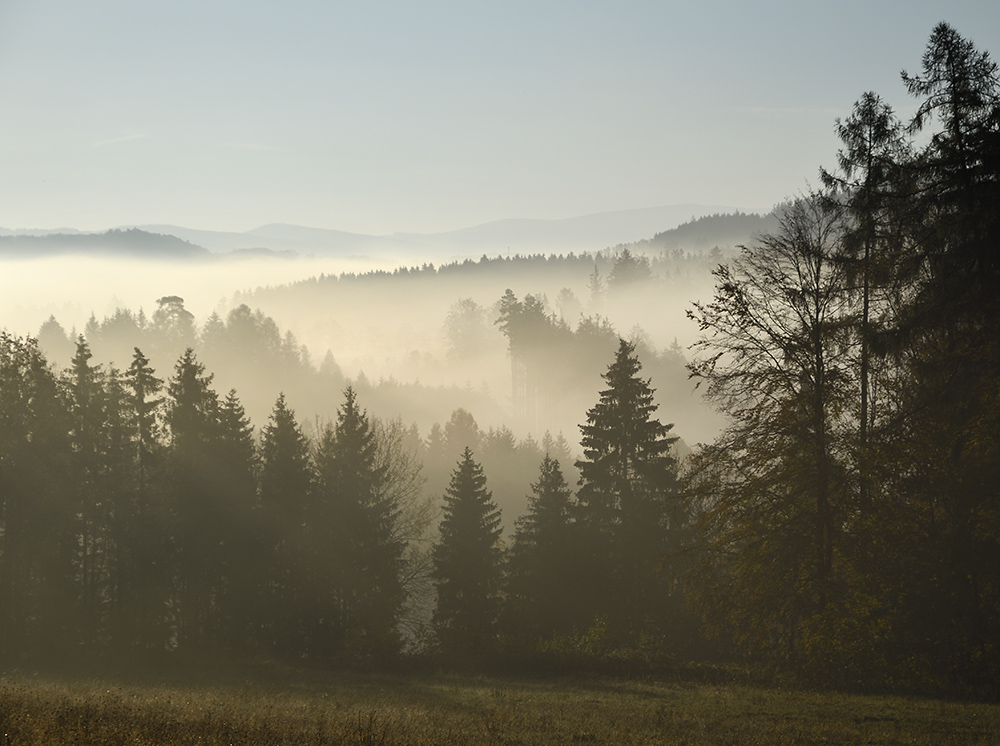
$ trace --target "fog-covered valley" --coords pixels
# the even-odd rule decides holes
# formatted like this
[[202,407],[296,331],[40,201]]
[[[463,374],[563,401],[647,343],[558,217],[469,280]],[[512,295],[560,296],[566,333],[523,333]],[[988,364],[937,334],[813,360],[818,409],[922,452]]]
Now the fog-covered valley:
[[[459,406],[471,410],[483,428],[508,426],[521,437],[561,432],[573,443],[588,402],[596,395],[607,360],[593,359],[590,391],[561,391],[567,402],[548,407],[548,421],[520,419],[514,412],[509,344],[497,324],[499,303],[506,290],[541,301],[545,314],[574,331],[585,320],[603,324],[616,335],[640,340],[651,355],[680,354],[694,340],[695,326],[684,315],[691,301],[711,295],[713,263],[759,228],[751,219],[733,228],[722,216],[690,222],[646,240],[593,251],[523,255],[474,255],[483,245],[474,241],[464,257],[448,246],[411,259],[388,247],[365,255],[339,256],[274,252],[268,248],[178,257],[142,251],[143,240],[164,235],[130,230],[134,251],[120,234],[115,251],[65,250],[34,258],[23,252],[0,262],[0,303],[5,327],[14,334],[37,335],[51,318],[70,342],[85,333],[98,361],[126,367],[134,346],[151,347],[138,328],[128,331],[112,321],[126,312],[152,323],[160,298],[179,297],[191,318],[194,345],[215,313],[223,322],[242,305],[277,326],[267,332],[296,347],[303,368],[335,370],[340,379],[364,383],[379,391],[366,404],[375,414],[416,423],[424,434]],[[275,397],[283,389],[302,420],[332,417],[331,398],[297,385],[291,371],[268,371],[266,386],[236,371],[260,371],[270,363],[237,359],[250,351],[234,349],[232,361],[208,352],[220,391],[236,388],[256,423],[264,422]],[[679,364],[668,381],[655,380],[665,416],[688,443],[710,438],[720,423],[692,395]],[[60,352],[44,334],[56,367],[68,365],[73,345],[66,343]],[[624,250],[637,259],[635,278],[616,265]],[[154,364],[163,375],[176,361],[161,358],[153,348]]]
[[[56,372],[68,368],[82,334],[96,364],[124,371],[139,347],[160,379],[169,380],[184,348],[192,347],[220,396],[235,391],[259,437],[281,393],[305,430],[315,436],[336,417],[348,383],[369,415],[407,430],[407,441],[422,467],[423,492],[436,502],[463,447],[470,444],[481,456],[509,532],[526,509],[529,485],[546,450],[558,451],[569,479],[574,482],[581,426],[599,394],[619,336],[633,340],[660,407],[658,415],[681,439],[680,452],[715,435],[722,419],[703,403],[686,376],[685,349],[697,331],[684,314],[693,300],[711,296],[713,265],[765,225],[757,215],[703,217],[634,242],[578,253],[456,256],[453,245],[429,252],[429,260],[405,262],[390,246],[363,256],[323,256],[286,250],[210,252],[186,239],[134,229],[80,239],[72,234],[19,243],[5,237],[0,308],[8,332],[36,337]],[[512,357],[512,335],[504,333],[502,304],[505,294],[534,313],[534,347]]]

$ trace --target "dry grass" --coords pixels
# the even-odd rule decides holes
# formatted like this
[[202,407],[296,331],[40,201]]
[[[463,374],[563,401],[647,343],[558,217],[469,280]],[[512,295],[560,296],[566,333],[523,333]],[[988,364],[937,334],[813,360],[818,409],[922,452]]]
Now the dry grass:
[[895,697],[876,697],[766,689],[732,685],[693,685],[596,679],[551,681],[451,676],[398,676],[333,673],[290,675],[281,680],[189,685],[116,685],[98,681],[55,682],[23,677],[0,677],[0,744],[380,744],[384,746],[470,744],[931,744],[1000,744],[1000,705]]

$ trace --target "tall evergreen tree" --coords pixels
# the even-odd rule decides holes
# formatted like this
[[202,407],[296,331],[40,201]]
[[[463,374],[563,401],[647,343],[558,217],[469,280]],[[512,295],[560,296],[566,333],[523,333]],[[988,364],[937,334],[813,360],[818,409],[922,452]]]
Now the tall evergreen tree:
[[328,649],[327,655],[339,653],[356,656],[384,655],[398,649],[397,621],[402,599],[400,580],[402,544],[396,537],[394,530],[399,508],[383,490],[387,477],[387,465],[379,463],[375,434],[365,413],[358,404],[355,390],[348,386],[333,429],[327,428],[322,435],[316,453],[317,488],[320,534],[313,539],[322,560],[316,564],[330,577],[321,579],[333,595],[328,634],[333,636],[334,649]]
[[159,625],[158,609],[163,607],[170,596],[169,589],[170,581],[168,569],[171,564],[167,539],[164,497],[164,460],[162,379],[158,378],[140,348],[134,348],[132,361],[124,376],[129,402],[135,476],[133,500],[123,520],[122,555],[120,576],[122,624],[130,626],[128,631],[122,630],[123,644],[131,643],[141,648],[157,647],[155,630]]
[[548,637],[555,633],[568,635],[574,629],[583,629],[592,620],[580,616],[579,601],[589,590],[581,580],[577,571],[579,548],[573,520],[572,492],[567,485],[558,460],[546,454],[540,465],[538,480],[531,485],[532,494],[528,499],[528,513],[517,520],[515,533],[510,551],[506,606],[507,626],[517,634],[533,637]]
[[139,497],[141,502],[145,496],[146,485],[150,470],[154,468],[157,450],[160,443],[160,425],[159,416],[163,398],[158,396],[162,389],[163,381],[155,376],[155,372],[139,348],[134,348],[132,361],[125,375],[128,387],[131,391],[135,433],[136,459],[139,475]]
[[[919,219],[909,226],[916,259],[911,290],[897,317],[894,351],[905,351],[906,376],[896,420],[888,433],[897,459],[885,472],[891,476],[919,470],[920,478],[908,482],[903,493],[911,510],[893,512],[915,529],[906,541],[904,582],[912,587],[903,609],[915,653],[954,679],[977,682],[995,680],[1000,673],[1000,653],[993,641],[1000,633],[1000,505],[996,486],[1000,467],[1000,452],[995,435],[1000,424],[1000,388],[996,385],[1000,363],[1000,149],[1000,78],[996,62],[946,23],[935,26],[923,57],[921,74],[902,76],[910,93],[921,100],[910,131],[924,131],[933,120],[940,124],[910,166],[917,174]],[[920,584],[906,580],[919,567]]]
[[131,524],[134,520],[134,509],[137,475],[134,453],[131,401],[122,372],[111,365],[104,377],[102,444],[103,476],[103,507],[102,524],[106,527],[102,543],[106,558],[103,563],[106,576],[102,644],[118,647],[130,644],[132,588],[126,586],[125,577],[132,568]]
[[248,650],[254,640],[256,612],[267,567],[256,485],[257,457],[252,426],[235,391],[231,389],[219,407],[219,433],[211,454],[216,467],[213,472],[214,491],[219,501],[218,546],[219,578],[215,636],[229,649]]
[[836,131],[844,146],[837,154],[838,172],[821,171],[822,180],[845,205],[844,217],[847,225],[840,243],[839,260],[846,264],[848,286],[860,299],[860,317],[857,324],[859,408],[856,456],[859,499],[862,505],[867,505],[871,478],[868,467],[870,430],[872,425],[871,376],[874,329],[883,327],[890,309],[898,266],[903,262],[905,213],[912,201],[904,175],[904,163],[912,156],[903,126],[889,107],[874,93],[868,92],[855,104],[851,115],[844,121],[837,120]]
[[433,549],[434,570],[438,599],[434,620],[442,650],[457,654],[481,654],[493,651],[496,641],[500,591],[500,552],[501,516],[487,487],[487,480],[480,465],[474,460],[470,448],[465,448],[446,491],[439,540]]
[[668,435],[673,425],[663,425],[653,416],[657,408],[649,382],[639,376],[641,365],[630,342],[620,339],[617,354],[603,377],[609,387],[601,392],[599,401],[587,414],[587,423],[581,426],[584,459],[575,463],[580,470],[579,519],[589,551],[582,563],[593,575],[595,589],[593,615],[613,624],[613,630],[634,640],[640,632],[662,627],[665,601],[669,595],[668,583],[658,570],[671,544],[669,537],[678,533],[681,522],[677,489],[677,465],[669,450],[677,438]]
[[218,585],[218,541],[220,518],[219,499],[214,482],[212,453],[219,434],[219,398],[211,386],[212,376],[196,358],[192,349],[188,348],[176,363],[174,375],[168,385],[169,401],[166,417],[171,436],[169,459],[168,509],[176,571],[177,607],[175,623],[179,645],[186,650],[204,648],[212,642],[209,637]]
[[99,366],[91,366],[92,353],[85,338],[80,335],[68,375],[67,384],[73,421],[72,442],[75,460],[76,508],[73,514],[79,518],[79,550],[81,611],[76,632],[79,642],[91,642],[102,625],[104,599],[108,597],[106,563],[108,556],[107,542],[109,535],[106,473],[103,452],[104,419],[102,375]]
[[73,617],[78,611],[75,583],[77,571],[78,527],[75,520],[76,503],[71,500],[74,463],[68,435],[73,425],[68,406],[47,363],[33,340],[16,338],[0,330],[0,660],[15,664],[33,657],[62,656],[74,653]]
[[307,514],[312,487],[312,469],[308,441],[297,422],[294,411],[287,406],[282,393],[276,401],[268,423],[263,429],[260,450],[260,497],[262,516],[266,532],[264,537],[270,569],[261,606],[263,615],[262,626],[268,630],[268,644],[284,655],[302,655],[308,644],[302,627],[308,618],[307,605],[310,601],[303,558],[303,550],[306,544]]

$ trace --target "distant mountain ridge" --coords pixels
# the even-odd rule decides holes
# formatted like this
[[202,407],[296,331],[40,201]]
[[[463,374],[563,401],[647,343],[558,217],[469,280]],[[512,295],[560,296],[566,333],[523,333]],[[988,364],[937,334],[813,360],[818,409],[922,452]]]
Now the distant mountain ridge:
[[699,247],[749,239],[748,231],[761,223],[761,214],[741,212],[733,207],[683,204],[601,213],[563,219],[504,219],[453,231],[427,234],[401,233],[381,236],[277,223],[264,225],[243,233],[194,229],[172,225],[147,225],[117,228],[101,233],[85,233],[66,228],[57,232],[32,230],[16,233],[0,228],[0,257],[22,257],[88,253],[159,258],[208,258],[221,255],[290,257],[301,254],[320,257],[392,259],[402,264],[516,254],[595,253],[611,247],[640,243],[659,250],[696,243]]
[[86,254],[179,259],[204,258],[210,255],[206,249],[173,235],[152,233],[135,228],[125,229],[114,229],[101,233],[54,233],[19,235],[0,235],[0,257],[34,258],[70,254]]
[[173,225],[146,225],[138,227],[144,230],[175,235],[202,246],[215,253],[266,247],[278,252],[291,251],[319,256],[355,257],[362,256],[396,257],[403,261],[441,261],[482,255],[584,252],[597,252],[613,246],[642,240],[681,224],[707,215],[739,212],[739,208],[714,205],[681,204],[675,205],[599,213],[564,219],[503,219],[456,230],[436,233],[399,233],[387,235],[374,235],[277,223],[264,225],[243,233],[196,230]]

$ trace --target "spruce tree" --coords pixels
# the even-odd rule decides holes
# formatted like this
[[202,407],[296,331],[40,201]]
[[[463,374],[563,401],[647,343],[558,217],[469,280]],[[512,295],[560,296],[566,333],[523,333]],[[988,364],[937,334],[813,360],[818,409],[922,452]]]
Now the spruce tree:
[[0,522],[0,663],[17,663],[32,655],[69,653],[77,649],[67,631],[73,622],[78,564],[73,561],[79,543],[74,519],[76,507],[69,498],[75,476],[68,434],[73,426],[70,412],[48,365],[34,340],[17,338],[0,329]]
[[355,390],[348,386],[334,426],[325,428],[316,451],[317,491],[315,533],[313,540],[324,583],[332,586],[332,608],[324,615],[327,640],[319,643],[328,654],[345,653],[352,656],[386,655],[398,649],[397,621],[402,598],[400,579],[402,544],[394,535],[394,525],[398,517],[398,506],[383,493],[387,467],[378,462],[376,437],[367,416],[358,404]]
[[554,633],[567,634],[586,625],[590,620],[580,617],[577,600],[587,591],[576,582],[576,574],[578,548],[574,531],[572,493],[565,480],[558,460],[546,454],[540,465],[538,481],[531,484],[532,494],[528,498],[529,512],[517,520],[509,561],[508,598],[506,604],[506,626],[517,634],[528,637],[549,637]]
[[465,448],[445,493],[440,538],[433,551],[434,571],[438,600],[434,621],[442,649],[451,654],[473,654],[490,652],[495,646],[499,607],[501,515],[487,487],[487,481],[481,466],[474,460],[470,448]]
[[135,475],[134,496],[123,525],[124,546],[120,579],[122,599],[132,607],[129,611],[122,609],[123,621],[127,621],[130,629],[121,633],[133,644],[141,648],[154,646],[155,609],[164,605],[167,595],[169,558],[159,499],[163,492],[164,445],[162,435],[163,397],[159,396],[163,388],[163,380],[157,377],[144,354],[136,347],[129,367],[124,376],[128,392]]
[[599,402],[588,412],[587,423],[581,426],[584,459],[575,463],[581,473],[578,492],[579,518],[587,551],[581,559],[581,568],[590,572],[594,584],[592,613],[612,625],[612,631],[633,639],[639,633],[661,625],[668,586],[659,569],[681,522],[677,489],[677,465],[669,450],[677,438],[667,435],[673,426],[661,424],[654,416],[653,388],[639,374],[641,367],[632,343],[620,339],[616,357],[603,377],[609,387],[601,392]]
[[219,407],[219,435],[212,448],[214,488],[218,498],[220,522],[218,540],[219,573],[217,629],[221,636],[220,643],[228,649],[247,649],[252,641],[251,632],[262,579],[267,569],[256,486],[257,456],[252,426],[235,391],[231,389]]
[[172,435],[168,459],[168,513],[176,572],[174,582],[177,592],[177,635],[182,648],[204,648],[210,643],[207,636],[218,586],[219,559],[218,555],[220,523],[219,498],[214,482],[213,449],[219,434],[219,403],[217,394],[211,387],[211,377],[189,347],[178,360],[173,377],[168,384],[169,402],[165,419]]
[[270,643],[279,652],[289,655],[301,655],[307,647],[302,628],[308,624],[306,606],[311,603],[303,577],[302,562],[306,531],[307,506],[312,490],[312,470],[307,439],[296,421],[294,411],[287,406],[282,393],[276,402],[268,423],[263,430],[260,451],[260,501],[265,530],[264,538],[270,570],[266,579],[266,589],[262,599],[263,625],[270,633]]
[[107,520],[107,497],[104,480],[106,472],[102,454],[102,439],[104,427],[102,372],[99,366],[91,365],[92,354],[85,337],[79,336],[76,351],[67,374],[66,386],[70,395],[70,409],[73,420],[71,441],[74,453],[75,495],[76,507],[73,514],[78,519],[80,591],[83,613],[78,616],[76,633],[80,642],[93,637],[100,628],[103,599],[107,596],[106,577],[103,564],[106,558]]

